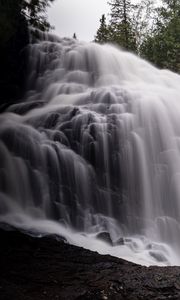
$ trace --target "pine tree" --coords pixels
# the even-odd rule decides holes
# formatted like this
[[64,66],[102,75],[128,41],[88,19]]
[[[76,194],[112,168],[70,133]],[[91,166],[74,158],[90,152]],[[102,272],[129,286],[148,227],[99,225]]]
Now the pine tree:
[[103,14],[100,20],[100,25],[98,30],[97,31],[95,38],[95,42],[101,43],[105,43],[108,42],[109,36],[109,32],[108,27],[106,23],[106,18],[104,14]]
[[111,10],[110,17],[111,15],[110,24],[110,32],[111,40],[115,42],[126,49],[135,51],[136,49],[136,42],[135,33],[133,29],[133,25],[131,21],[131,10],[133,10],[133,6],[130,2],[129,0],[112,0],[109,3]]

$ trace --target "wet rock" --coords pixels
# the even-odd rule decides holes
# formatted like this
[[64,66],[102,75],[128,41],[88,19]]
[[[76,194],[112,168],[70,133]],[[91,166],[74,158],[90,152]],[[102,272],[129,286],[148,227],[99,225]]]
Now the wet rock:
[[107,232],[101,232],[97,234],[96,237],[97,238],[107,243],[112,246],[113,246],[113,243],[109,233]]
[[167,259],[164,254],[158,251],[149,251],[149,254],[154,258],[156,258],[154,259],[158,262],[166,262],[167,260]]
[[180,267],[148,267],[141,266],[107,255],[100,255],[97,253],[56,240],[52,235],[41,238],[37,238],[20,233],[17,231],[8,231],[0,230],[0,239],[1,243],[0,252],[0,299],[5,300],[29,300],[42,299],[53,300],[57,299],[66,300],[100,300],[104,299],[113,300],[152,300],[180,299],[180,287],[179,283],[180,273]]
[[13,226],[3,222],[0,222],[0,230],[11,231],[13,231],[17,229]]
[[68,243],[67,239],[65,237],[55,234],[50,234],[46,235],[43,235],[43,238],[53,239],[59,242],[61,242]]
[[121,237],[113,244],[118,245],[124,245],[124,241],[123,237]]

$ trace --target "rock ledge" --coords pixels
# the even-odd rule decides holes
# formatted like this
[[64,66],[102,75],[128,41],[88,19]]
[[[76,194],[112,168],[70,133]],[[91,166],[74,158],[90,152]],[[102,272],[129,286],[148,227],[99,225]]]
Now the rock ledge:
[[180,267],[148,267],[141,266],[107,255],[99,255],[98,253],[70,245],[60,241],[55,240],[50,237],[38,238],[31,237],[17,231],[9,232],[0,230],[0,238],[1,242],[0,253],[0,299],[5,300],[57,300],[76,300],[96,300],[105,299],[119,300],[124,299],[128,300],[145,299],[149,300],[180,299]]

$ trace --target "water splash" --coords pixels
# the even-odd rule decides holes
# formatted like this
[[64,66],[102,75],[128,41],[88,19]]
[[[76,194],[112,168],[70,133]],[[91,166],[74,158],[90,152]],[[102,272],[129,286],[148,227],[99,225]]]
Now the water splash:
[[[30,68],[25,101],[10,107],[8,111],[0,116],[0,179],[0,221],[37,233],[55,233],[65,236],[70,242],[104,253],[108,253],[144,264],[180,265],[178,254],[180,246],[180,118],[180,76],[169,71],[161,71],[135,56],[109,45],[88,44],[69,39],[61,39],[51,35],[46,35],[35,44],[30,45]],[[101,232],[108,234],[111,241],[109,244],[96,237]]]

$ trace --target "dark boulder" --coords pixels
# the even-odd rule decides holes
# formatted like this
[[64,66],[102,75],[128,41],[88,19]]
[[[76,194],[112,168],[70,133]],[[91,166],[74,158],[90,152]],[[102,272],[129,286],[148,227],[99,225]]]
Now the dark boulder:
[[96,237],[96,238],[101,240],[111,245],[112,246],[113,246],[113,242],[109,233],[107,232],[101,232],[97,234]]
[[124,245],[125,243],[124,244],[124,239],[125,238],[121,237],[119,239],[115,241],[114,245]]

